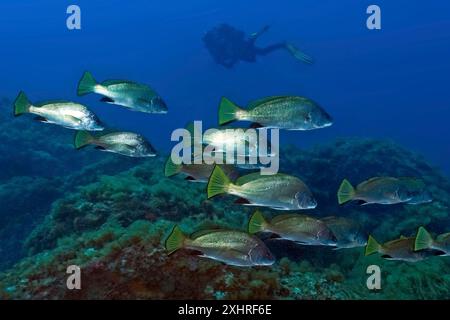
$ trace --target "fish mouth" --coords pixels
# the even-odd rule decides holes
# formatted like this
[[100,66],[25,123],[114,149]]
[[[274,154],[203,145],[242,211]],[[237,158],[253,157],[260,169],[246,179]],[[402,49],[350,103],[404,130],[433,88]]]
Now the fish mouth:
[[325,123],[319,126],[316,126],[316,128],[324,128],[329,127],[333,125],[333,122],[328,122],[326,123]]

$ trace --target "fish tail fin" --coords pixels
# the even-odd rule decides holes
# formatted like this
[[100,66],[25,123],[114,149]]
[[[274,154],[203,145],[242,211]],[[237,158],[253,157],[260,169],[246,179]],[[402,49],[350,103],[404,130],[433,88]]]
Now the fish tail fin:
[[337,196],[338,198],[338,202],[340,205],[352,200],[355,195],[355,189],[347,179],[344,179],[341,184],[338,191]]
[[304,53],[291,43],[287,42],[289,43],[285,43],[285,47],[287,50],[294,58],[307,64],[313,64],[314,62],[313,58]]
[[185,241],[187,238],[181,230],[178,225],[175,225],[172,231],[167,238],[165,242],[165,248],[169,255],[173,253],[178,250],[184,246]]
[[220,167],[216,165],[214,168],[213,172],[212,172],[207,185],[207,193],[208,199],[220,194],[227,193],[229,187],[231,183],[230,179],[229,178]]
[[237,116],[237,112],[240,111],[245,111],[239,107],[227,98],[223,97],[221,100],[219,108],[219,125],[223,125],[234,121],[239,120]]
[[262,214],[259,210],[256,210],[252,215],[250,218],[248,225],[248,231],[251,235],[252,234],[260,232],[265,231],[268,225],[268,223]]
[[75,135],[74,141],[74,145],[76,149],[80,149],[90,144],[94,139],[94,137],[87,131],[77,131],[77,133]]
[[166,162],[165,167],[165,176],[168,177],[172,176],[180,172],[181,168],[181,164],[178,164],[178,165],[173,162],[171,157],[169,156]]
[[433,244],[433,239],[429,232],[423,227],[421,225],[418,230],[415,240],[414,250],[416,251],[430,248]]
[[20,91],[20,92],[16,99],[14,103],[14,116],[18,116],[29,112],[30,108],[32,105],[23,91]]
[[95,87],[97,84],[96,80],[94,78],[90,72],[86,71],[83,75],[78,84],[78,87],[77,92],[78,96],[81,96],[94,92]]
[[367,243],[365,250],[365,256],[367,256],[375,253],[379,251],[381,247],[381,245],[370,235],[369,235]]

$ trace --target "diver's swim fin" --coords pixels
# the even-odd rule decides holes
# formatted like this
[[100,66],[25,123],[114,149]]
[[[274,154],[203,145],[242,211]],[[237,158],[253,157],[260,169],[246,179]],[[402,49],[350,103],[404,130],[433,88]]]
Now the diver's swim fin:
[[292,44],[290,43],[286,43],[285,46],[289,53],[295,58],[307,64],[313,64],[314,60],[309,56],[302,52]]

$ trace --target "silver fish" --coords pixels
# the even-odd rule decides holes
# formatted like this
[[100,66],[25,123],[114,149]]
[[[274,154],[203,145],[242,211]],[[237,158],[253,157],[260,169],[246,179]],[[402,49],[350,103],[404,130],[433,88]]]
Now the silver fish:
[[268,222],[258,210],[250,217],[248,228],[249,233],[268,232],[274,233],[282,239],[293,241],[305,245],[313,245],[336,246],[337,240],[331,229],[322,221],[305,215],[293,214],[286,214],[277,216]]
[[116,153],[131,157],[152,157],[156,156],[156,151],[148,141],[142,136],[138,134],[130,132],[115,132],[93,137],[88,131],[80,131],[76,133],[74,145],[78,149],[82,148],[90,144],[98,146],[96,148],[104,151]]
[[330,216],[321,219],[330,229],[337,238],[337,249],[360,247],[365,246],[367,242],[367,236],[363,229],[361,225],[354,221],[350,219],[342,217],[338,217]]
[[350,201],[360,201],[364,204],[396,204],[400,203],[417,204],[426,203],[432,201],[431,195],[427,189],[427,187],[423,181],[417,178],[403,177],[399,178],[393,177],[375,177],[360,183],[354,188],[348,180],[344,179],[340,186],[337,194],[339,204],[343,204]]
[[255,206],[264,206],[279,210],[288,210],[311,209],[316,207],[317,203],[308,187],[299,179],[295,177],[283,174],[267,175],[262,175],[259,173],[254,173],[243,176],[238,179],[233,184],[220,167],[216,166],[212,173],[208,183],[207,190],[208,198],[221,194],[230,194],[240,197],[236,203]]
[[259,238],[244,232],[229,230],[207,230],[198,232],[193,234],[189,237],[184,234],[178,226],[175,226],[171,233],[165,241],[165,247],[169,254],[183,248],[194,250],[201,252],[202,256],[219,261],[223,262],[230,265],[246,267],[255,266],[267,266],[271,265],[275,262],[275,258],[265,244]]
[[14,115],[17,116],[27,113],[29,113],[37,115],[36,120],[46,123],[50,123],[62,126],[66,128],[78,130],[97,131],[105,130],[104,128],[95,114],[90,111],[86,106],[77,103],[66,101],[52,101],[35,104],[30,102],[24,92],[20,92],[14,103]]
[[255,101],[248,106],[247,109],[242,109],[226,98],[222,98],[219,110],[219,124],[221,125],[235,121],[250,121],[254,123],[258,126],[291,130],[312,130],[331,126],[333,121],[330,115],[315,102],[307,98],[295,96],[274,96]]
[[90,72],[85,72],[78,85],[78,95],[82,96],[93,92],[104,96],[101,101],[122,106],[136,111],[148,113],[167,113],[167,106],[161,97],[152,89],[146,85],[124,80],[108,80],[98,84]]
[[424,227],[420,227],[417,233],[415,240],[414,250],[417,251],[427,249],[431,249],[436,250],[442,252],[442,253],[438,255],[446,256],[450,256],[450,233],[446,233],[439,235],[434,239],[428,231]]

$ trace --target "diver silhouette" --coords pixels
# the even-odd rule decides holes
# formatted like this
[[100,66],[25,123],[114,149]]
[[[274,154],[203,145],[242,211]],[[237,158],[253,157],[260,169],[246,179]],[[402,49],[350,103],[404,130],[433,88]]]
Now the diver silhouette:
[[203,37],[203,42],[217,64],[222,65],[227,68],[231,68],[240,61],[251,62],[255,62],[257,56],[264,56],[274,51],[282,49],[286,50],[296,59],[308,64],[313,64],[312,58],[303,53],[290,43],[286,42],[276,43],[262,48],[255,45],[256,40],[264,33],[268,31],[269,26],[265,26],[259,31],[254,33],[247,37],[244,32],[233,27],[227,24],[221,24],[206,33]]

